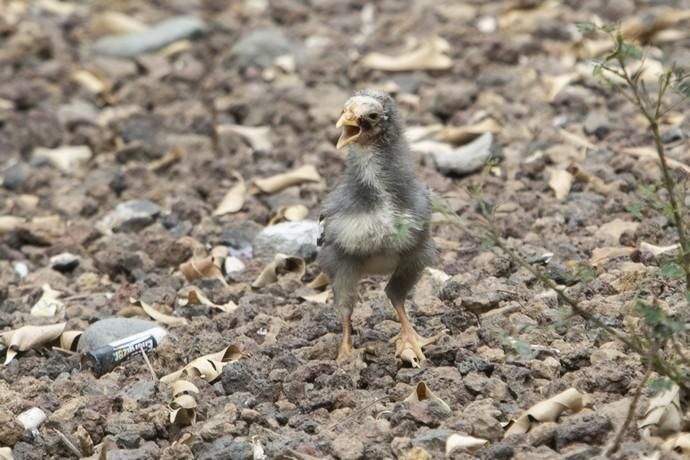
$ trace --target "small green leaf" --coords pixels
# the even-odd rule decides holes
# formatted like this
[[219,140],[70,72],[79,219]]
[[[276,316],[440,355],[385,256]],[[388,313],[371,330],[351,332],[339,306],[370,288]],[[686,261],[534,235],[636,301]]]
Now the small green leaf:
[[626,205],[626,210],[633,216],[639,220],[643,219],[642,218],[642,214],[641,213],[645,206],[644,202],[638,201],[634,201],[636,202],[631,202]]
[[687,75],[683,77],[677,77],[674,81],[672,85],[675,91],[687,98],[690,99],[690,79]]
[[655,395],[671,389],[673,385],[673,383],[669,378],[665,377],[655,377],[655,378],[648,379],[646,383],[652,395]]
[[620,46],[620,50],[623,56],[633,58],[638,60],[642,58],[642,50],[628,43],[621,42]]
[[677,263],[673,262],[669,262],[661,266],[660,273],[661,276],[674,279],[679,278],[685,276],[685,272],[683,268]]
[[598,29],[596,25],[590,22],[585,22],[581,23],[576,23],[575,25],[578,30],[582,32],[593,32],[597,30]]

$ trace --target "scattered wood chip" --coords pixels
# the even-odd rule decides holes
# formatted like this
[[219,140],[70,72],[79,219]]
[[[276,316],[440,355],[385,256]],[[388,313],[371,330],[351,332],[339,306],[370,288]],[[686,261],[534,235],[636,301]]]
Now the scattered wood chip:
[[222,272],[217,264],[216,264],[213,256],[208,256],[204,258],[193,258],[179,266],[180,270],[187,280],[188,281],[192,281],[197,279],[212,278],[216,278],[226,284]]
[[307,301],[316,303],[320,303],[325,304],[330,296],[331,292],[330,290],[325,290],[325,291],[318,293],[310,295],[300,295],[299,297]]
[[173,400],[170,405],[170,422],[179,426],[187,426],[196,423],[196,412],[197,402],[193,395],[199,393],[198,388],[190,382],[182,380],[178,380],[172,384]]
[[672,245],[664,246],[658,246],[650,244],[645,242],[640,242],[639,249],[642,254],[649,254],[655,257],[666,254],[675,253],[680,249],[680,244],[678,243]]
[[301,204],[297,204],[299,205],[294,205],[280,208],[273,217],[269,220],[269,225],[274,225],[274,224],[286,221],[299,221],[304,220],[307,216],[309,212],[308,208]]
[[447,403],[433,393],[429,388],[425,382],[419,382],[412,393],[407,397],[406,397],[404,401],[436,401],[444,407],[450,412],[450,408]]
[[26,219],[22,217],[6,215],[2,215],[4,216],[0,216],[0,236],[15,231],[21,227],[22,225],[26,223]]
[[201,304],[214,308],[216,308],[224,312],[231,312],[239,308],[235,302],[231,300],[224,304],[217,304],[213,302],[199,290],[192,287],[188,291],[185,297],[180,302],[181,306]]
[[266,126],[261,126],[255,127],[230,124],[217,125],[217,131],[219,135],[228,132],[234,133],[244,138],[255,151],[270,151],[273,147],[272,143],[270,140],[270,127]]
[[185,150],[181,148],[177,147],[173,147],[166,153],[162,157],[157,159],[153,161],[147,165],[147,170],[155,172],[159,172],[180,161],[186,154]]
[[294,185],[298,185],[307,182],[319,182],[321,177],[316,169],[313,165],[306,165],[289,172],[280,174],[262,179],[254,179],[253,183],[260,192],[272,194],[281,191],[286,188]]
[[235,173],[235,176],[238,182],[229,190],[221,201],[216,209],[213,213],[214,216],[235,213],[241,210],[246,199],[247,189],[246,185],[243,179],[239,174]]
[[227,364],[237,360],[241,357],[240,349],[235,345],[229,345],[221,351],[203,356],[195,359],[179,370],[162,377],[160,381],[164,383],[170,383],[180,379],[184,376],[193,377],[199,377],[209,382],[213,381],[221,375],[223,367]]
[[584,137],[567,131],[563,129],[559,129],[559,132],[565,141],[574,146],[593,150],[597,147]]
[[574,176],[564,169],[550,169],[549,187],[555,192],[555,196],[557,200],[562,201],[567,197],[574,181]]
[[297,279],[300,281],[306,272],[306,264],[302,258],[294,256],[289,256],[282,254],[276,254],[272,262],[267,265],[252,284],[252,287],[257,288],[262,288],[277,281],[279,276],[286,274],[292,274],[297,275]]
[[32,316],[43,317],[49,317],[64,316],[65,308],[65,303],[58,299],[62,294],[62,293],[51,288],[49,284],[44,284],[42,287],[43,292],[41,296],[31,309],[30,313]]
[[570,388],[549,399],[538,403],[533,406],[517,419],[510,424],[504,436],[509,436],[515,434],[523,434],[529,432],[534,424],[547,421],[556,421],[560,414],[567,410],[572,413],[579,412],[583,407],[583,395],[574,388]]
[[72,79],[85,89],[90,92],[94,94],[101,94],[108,90],[109,86],[105,81],[94,74],[86,70],[81,69],[76,71],[72,74]]
[[590,259],[590,264],[595,267],[598,267],[602,265],[607,261],[613,258],[624,257],[628,257],[632,255],[636,248],[624,247],[602,247],[600,248],[596,248],[592,251],[592,255]]
[[457,434],[453,433],[447,438],[445,451],[447,456],[456,450],[463,449],[461,450],[466,450],[471,453],[476,451],[488,444],[488,440],[474,437],[473,436]]
[[0,340],[7,348],[4,365],[8,364],[19,352],[25,351],[48,343],[58,339],[65,329],[65,322],[57,324],[42,326],[24,326],[18,329],[5,332],[0,334]]
[[371,53],[365,56],[361,62],[364,66],[372,69],[395,72],[400,71],[429,70],[446,70],[451,68],[453,64],[452,60],[446,54],[450,48],[449,42],[438,36],[434,36],[422,43],[415,49],[403,54],[396,56],[392,56],[379,53]]
[[663,436],[680,431],[683,423],[683,414],[681,410],[679,397],[680,389],[678,385],[673,384],[671,388],[658,394],[649,400],[649,405],[645,413],[645,418],[637,424],[641,428],[648,428],[653,435]]

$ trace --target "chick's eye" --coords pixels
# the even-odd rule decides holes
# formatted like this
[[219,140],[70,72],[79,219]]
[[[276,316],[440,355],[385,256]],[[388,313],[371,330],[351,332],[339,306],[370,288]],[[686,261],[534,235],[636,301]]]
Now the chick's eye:
[[375,121],[378,120],[379,116],[377,113],[372,113],[368,115],[368,117],[371,121]]

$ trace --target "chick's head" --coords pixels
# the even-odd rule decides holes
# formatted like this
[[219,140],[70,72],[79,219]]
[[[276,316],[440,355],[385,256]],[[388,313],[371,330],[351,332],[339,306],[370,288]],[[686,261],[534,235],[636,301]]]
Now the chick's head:
[[365,146],[377,144],[399,133],[397,110],[393,99],[388,95],[380,91],[366,90],[357,93],[345,103],[342,114],[336,124],[342,131],[337,143],[337,148],[340,149],[352,143],[356,143]]

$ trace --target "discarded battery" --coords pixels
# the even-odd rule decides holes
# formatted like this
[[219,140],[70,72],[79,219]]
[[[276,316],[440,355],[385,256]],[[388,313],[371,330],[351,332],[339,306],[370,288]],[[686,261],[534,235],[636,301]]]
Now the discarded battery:
[[168,333],[162,327],[155,327],[110,343],[101,347],[85,352],[82,356],[82,367],[90,369],[95,375],[100,376],[110,371],[122,362],[138,354],[143,350],[147,353],[153,351]]

